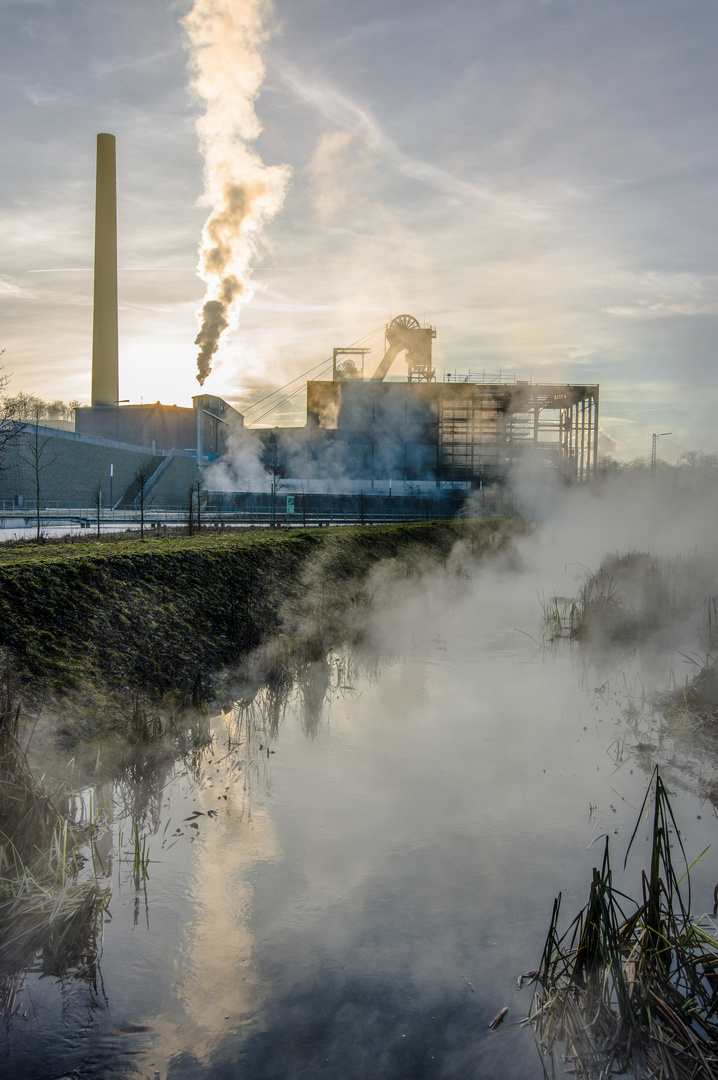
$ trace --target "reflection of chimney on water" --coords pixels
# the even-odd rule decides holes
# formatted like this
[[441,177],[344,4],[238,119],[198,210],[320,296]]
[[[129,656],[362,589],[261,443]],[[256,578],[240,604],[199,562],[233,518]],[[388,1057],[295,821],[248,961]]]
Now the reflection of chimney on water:
[[116,163],[115,135],[102,133],[97,135],[96,199],[93,313],[92,382],[92,407],[116,407],[118,395],[118,327],[117,265]]

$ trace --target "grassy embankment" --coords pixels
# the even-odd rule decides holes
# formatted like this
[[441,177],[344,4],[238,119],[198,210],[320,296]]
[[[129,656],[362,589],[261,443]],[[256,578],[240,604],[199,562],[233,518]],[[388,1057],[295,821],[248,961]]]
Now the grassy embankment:
[[350,611],[366,602],[367,573],[382,560],[391,560],[397,575],[412,575],[444,562],[458,541],[465,543],[470,558],[504,546],[521,525],[516,519],[489,518],[464,521],[345,528],[332,530],[255,531],[182,537],[122,538],[96,543],[89,541],[0,547],[0,648],[9,655],[25,700],[51,699],[138,694],[148,701],[178,703],[206,700],[213,672],[237,661],[269,637],[279,634],[320,649],[337,641]]

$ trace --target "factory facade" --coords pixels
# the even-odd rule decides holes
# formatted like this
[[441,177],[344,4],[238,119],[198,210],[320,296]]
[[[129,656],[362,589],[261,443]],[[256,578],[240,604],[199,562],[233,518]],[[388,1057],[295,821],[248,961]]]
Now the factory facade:
[[408,480],[433,480],[440,484],[464,483],[472,485],[503,482],[511,465],[528,452],[538,456],[547,466],[560,470],[565,477],[583,481],[595,470],[598,426],[598,386],[540,385],[523,382],[488,383],[467,377],[464,381],[387,382],[350,380],[307,384],[307,431],[319,433],[333,444],[333,456],[342,462],[347,475],[379,478],[389,475]]
[[161,403],[133,405],[118,403],[112,406],[98,405],[75,409],[75,430],[84,435],[114,440],[126,444],[150,447],[157,451],[181,450],[194,456],[200,467],[210,463],[226,452],[230,430],[243,425],[243,417],[223,399],[209,395],[200,395],[193,398],[193,408],[165,405]]

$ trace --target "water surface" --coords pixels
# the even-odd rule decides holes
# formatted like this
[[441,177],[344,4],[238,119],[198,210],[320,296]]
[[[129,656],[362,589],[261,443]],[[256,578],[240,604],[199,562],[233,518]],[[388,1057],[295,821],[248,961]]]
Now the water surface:
[[[532,1035],[520,1023],[530,1005],[531,988],[518,989],[517,977],[538,964],[554,897],[561,891],[567,921],[583,904],[607,834],[611,837],[618,872],[655,758],[677,753],[653,732],[636,727],[629,700],[646,658],[597,670],[566,644],[551,650],[541,638],[541,599],[521,581],[499,576],[441,594],[445,582],[424,582],[386,613],[372,647],[338,650],[302,669],[286,694],[262,689],[255,699],[212,717],[213,745],[192,760],[135,768],[112,784],[81,793],[78,815],[104,806],[98,825],[95,868],[113,888],[97,984],[28,975],[2,1042],[0,1072],[19,1077],[323,1078],[537,1078],[544,1076]],[[716,815],[695,796],[696,778],[685,773],[685,787],[676,790],[675,808],[693,855],[712,842]],[[708,908],[717,876],[709,857],[693,872],[697,901]],[[149,850],[148,874],[138,879],[133,869],[135,823]],[[504,1005],[510,1010],[498,1031],[488,1025]],[[634,859],[626,886],[636,886],[642,866]]]

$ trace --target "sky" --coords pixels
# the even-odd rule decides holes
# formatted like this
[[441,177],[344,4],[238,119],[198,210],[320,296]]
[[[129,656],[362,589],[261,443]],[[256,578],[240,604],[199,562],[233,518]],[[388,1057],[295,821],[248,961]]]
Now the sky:
[[[331,359],[332,349],[367,341],[371,369],[383,356],[383,326],[402,312],[436,327],[436,375],[482,371],[541,382],[599,383],[604,448],[622,460],[650,454],[652,432],[671,432],[659,441],[660,456],[672,462],[687,448],[718,453],[714,415],[717,409],[718,223],[718,6],[714,0],[419,0],[279,0],[264,10],[263,77],[253,92],[258,132],[250,145],[265,167],[281,169],[285,196],[255,235],[248,288],[236,328],[225,333],[203,391],[223,397],[257,421],[263,395]],[[120,398],[187,405],[197,392],[195,339],[206,286],[197,275],[198,251],[208,210],[197,124],[206,106],[191,85],[185,17],[192,0],[0,0],[0,130],[4,152],[0,181],[0,345],[11,391],[89,403],[96,133],[109,131],[117,136],[120,363]],[[304,379],[297,380],[298,393],[261,424],[302,425],[305,418]],[[262,0],[236,0],[238,18],[243,9]],[[391,376],[406,375],[399,356]]]

